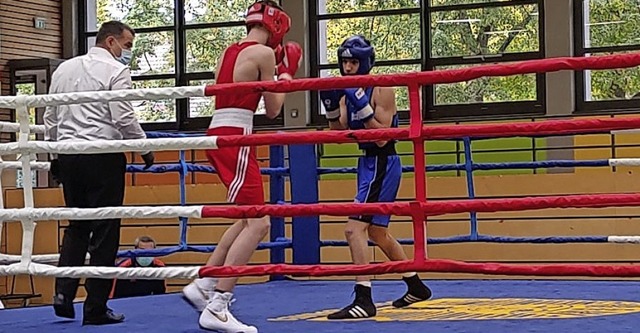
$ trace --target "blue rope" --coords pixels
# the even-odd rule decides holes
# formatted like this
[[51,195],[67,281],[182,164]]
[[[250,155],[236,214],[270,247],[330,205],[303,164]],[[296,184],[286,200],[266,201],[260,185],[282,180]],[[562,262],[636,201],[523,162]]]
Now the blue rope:
[[524,169],[541,168],[564,167],[592,167],[609,166],[609,161],[606,159],[602,160],[585,160],[581,161],[569,160],[551,160],[547,161],[525,162],[495,163],[474,163],[472,167],[476,170],[510,169]]
[[189,134],[187,133],[178,133],[158,132],[146,132],[147,139],[148,138],[176,138],[193,137],[197,137],[204,136],[204,134],[194,133]]
[[[179,173],[180,203],[181,207],[186,205],[186,177],[188,173],[186,161],[185,151],[180,151],[180,155],[179,162],[180,168]],[[188,247],[187,241],[188,217],[183,217],[179,217],[180,225],[179,247],[184,248]]]
[[[129,257],[127,258],[136,257],[156,257],[165,256],[180,252],[189,252],[212,253],[216,246],[188,246],[184,247],[176,246],[171,247],[142,250],[140,249],[119,251],[117,255],[120,258]],[[292,244],[291,240],[284,238],[279,238],[274,242],[270,242],[260,243],[257,248],[258,250],[278,248],[291,248]]]
[[[485,170],[508,169],[529,169],[542,168],[565,167],[596,167],[609,166],[609,160],[605,159],[603,160],[586,160],[582,161],[568,160],[556,160],[529,162],[516,162],[494,163],[472,163],[472,170]],[[426,171],[430,172],[437,171],[442,171],[465,170],[465,164],[442,164],[440,165],[432,165],[426,167]],[[318,174],[333,174],[356,173],[356,167],[350,167],[346,168],[318,168]],[[406,166],[402,168],[403,173],[415,171],[413,166]]]
[[[558,237],[554,236],[544,237],[520,237],[498,236],[478,235],[476,240],[472,240],[470,235],[460,235],[458,236],[439,238],[427,238],[427,244],[445,244],[471,242],[504,243],[536,243],[540,244],[555,243],[604,243],[608,242],[608,236],[578,236]],[[329,240],[320,242],[322,246],[349,246],[346,241]],[[414,244],[413,239],[398,239],[399,243],[403,245],[410,245]],[[375,245],[375,244],[369,241],[369,245]]]
[[[145,170],[143,165],[127,165],[126,172],[147,173],[156,173],[179,172],[183,171],[183,166],[180,162],[180,164],[171,164],[155,165]],[[187,171],[192,172],[199,172],[216,173],[216,171],[213,167],[205,165],[191,164],[185,162],[186,167]],[[289,168],[283,167],[278,168],[261,168],[261,174],[270,175],[280,175],[287,176],[289,173]]]
[[[465,171],[467,183],[468,195],[469,199],[475,199],[475,190],[473,176],[473,170],[472,148],[472,144],[470,138],[466,137],[463,140],[464,148],[465,164]],[[477,240],[478,232],[477,213],[473,211],[469,213],[470,215],[470,236],[471,240]]]

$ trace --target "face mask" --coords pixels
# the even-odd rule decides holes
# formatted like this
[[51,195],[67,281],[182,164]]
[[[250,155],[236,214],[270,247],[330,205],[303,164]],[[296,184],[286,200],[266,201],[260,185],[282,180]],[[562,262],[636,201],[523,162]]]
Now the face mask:
[[128,49],[124,49],[118,41],[116,39],[116,42],[121,49],[121,53],[120,57],[118,57],[114,56],[115,59],[125,65],[129,65],[132,59],[132,50]]
[[129,65],[132,59],[132,50],[122,49],[121,56],[115,59],[125,65]]
[[136,262],[141,266],[146,267],[151,265],[154,259],[153,257],[136,257]]

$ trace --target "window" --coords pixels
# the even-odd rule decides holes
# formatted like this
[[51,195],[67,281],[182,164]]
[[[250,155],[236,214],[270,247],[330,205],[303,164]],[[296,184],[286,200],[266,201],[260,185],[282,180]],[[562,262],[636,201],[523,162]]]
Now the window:
[[[214,73],[219,56],[227,45],[245,36],[244,17],[246,10],[253,0],[222,1],[212,0],[85,0],[81,12],[80,51],[83,52],[95,44],[95,34],[102,23],[111,20],[119,20],[131,26],[137,31],[131,66],[134,88],[145,88],[211,84],[215,82]],[[138,117],[143,123],[144,129],[163,130],[179,129],[184,130],[203,130],[207,128],[214,109],[213,99],[207,98],[158,101],[141,101],[133,103]],[[283,116],[273,120],[268,119],[259,112],[254,122],[255,127],[268,126],[283,126]]]
[[[310,24],[310,45],[316,45],[317,54],[310,53],[311,67],[311,76],[324,77],[339,76],[336,50],[346,38],[355,34],[364,34],[376,48],[376,65],[370,74],[381,74],[396,73],[421,70],[422,41],[421,36],[420,1],[416,0],[382,1],[321,0],[317,1],[310,0],[309,6],[311,13],[311,17],[317,24]],[[320,105],[316,92],[311,94],[311,121],[316,124],[324,123],[324,110]],[[399,87],[396,92],[401,119],[408,117],[408,93],[406,87]]]
[[[377,63],[375,73],[393,73],[460,68],[484,64],[503,63],[543,58],[543,0],[502,1],[498,0],[405,0],[401,1],[347,0],[331,0],[317,1],[309,0],[312,23],[310,29],[311,45],[317,45],[317,54],[311,54],[311,74],[323,77],[338,74],[336,49],[346,37],[359,33],[366,35],[376,47]],[[423,101],[426,119],[433,119],[504,115],[543,114],[545,97],[544,75],[531,75],[481,79],[463,83],[437,85],[425,88]],[[323,123],[322,109],[317,101],[317,94],[311,104],[313,123]],[[400,110],[408,109],[406,87],[398,90],[398,104]]]
[[[575,0],[574,17],[576,40],[575,50],[576,56],[590,56],[619,54],[640,50],[640,32],[637,28],[640,23],[640,18],[637,1],[579,0]],[[640,95],[640,68],[585,71],[576,73],[576,88],[577,95],[576,108],[578,112],[589,111],[617,111],[625,109],[638,109],[640,105],[636,100]]]
[[[427,69],[446,70],[489,64],[538,59],[544,57],[542,37],[542,1],[437,0],[430,0],[427,17],[430,37]],[[507,77],[483,78],[466,82],[447,84],[437,84],[427,90],[427,119],[474,117],[489,117],[497,115],[518,116],[525,114],[544,114],[544,75],[521,75]]]

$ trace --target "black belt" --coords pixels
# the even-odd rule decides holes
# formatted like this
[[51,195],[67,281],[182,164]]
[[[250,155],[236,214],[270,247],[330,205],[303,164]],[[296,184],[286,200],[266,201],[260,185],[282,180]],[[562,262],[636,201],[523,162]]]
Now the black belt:
[[364,149],[365,156],[369,157],[382,156],[386,156],[397,155],[397,152],[395,148],[395,142],[388,142],[388,143],[381,147],[377,146]]

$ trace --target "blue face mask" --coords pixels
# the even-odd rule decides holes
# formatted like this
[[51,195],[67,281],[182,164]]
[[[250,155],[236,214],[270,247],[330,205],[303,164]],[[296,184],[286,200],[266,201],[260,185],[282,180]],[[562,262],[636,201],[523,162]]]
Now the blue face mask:
[[136,257],[136,262],[141,266],[146,267],[151,265],[154,259],[153,257]]
[[122,49],[121,54],[121,56],[115,59],[125,65],[129,65],[131,63],[132,57],[132,51],[127,49]]
[[115,59],[125,65],[129,65],[131,63],[132,57],[132,50],[123,48],[121,44],[116,40],[116,42],[120,48],[121,50],[121,54],[118,58],[114,56]]

